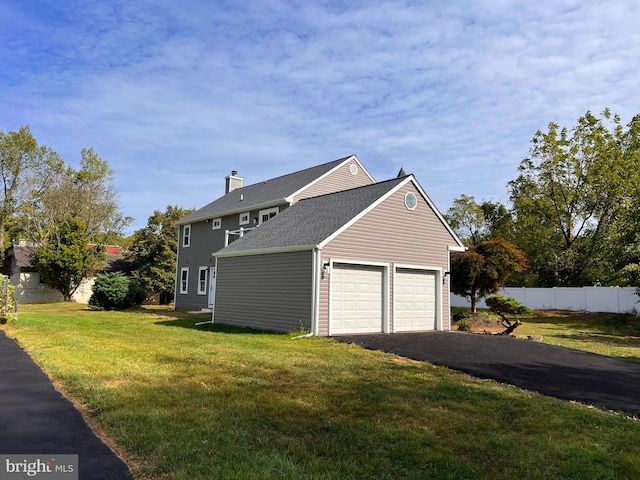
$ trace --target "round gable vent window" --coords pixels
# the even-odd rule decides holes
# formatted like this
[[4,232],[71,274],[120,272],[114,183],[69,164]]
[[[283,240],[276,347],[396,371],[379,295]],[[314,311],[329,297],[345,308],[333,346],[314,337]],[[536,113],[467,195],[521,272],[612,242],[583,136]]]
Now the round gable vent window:
[[405,196],[405,206],[410,210],[414,210],[417,206],[417,199],[414,193],[410,192],[408,192]]
[[351,164],[349,168],[351,174],[353,175],[357,175],[358,171],[358,166],[355,164]]

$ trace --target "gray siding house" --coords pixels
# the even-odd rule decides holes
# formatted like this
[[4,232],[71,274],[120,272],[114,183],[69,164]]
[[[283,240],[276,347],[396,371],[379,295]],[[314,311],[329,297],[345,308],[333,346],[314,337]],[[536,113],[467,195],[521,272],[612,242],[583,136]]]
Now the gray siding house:
[[243,186],[243,179],[234,171],[226,178],[225,195],[177,222],[179,229],[175,302],[175,308],[202,310],[213,309],[216,289],[216,261],[212,254],[251,232],[301,199],[374,183],[375,181],[356,157],[352,155],[341,159],[247,186]]
[[[357,333],[387,333],[450,329],[448,270],[450,252],[465,249],[412,174],[376,183],[354,156],[325,165],[333,165],[323,179],[303,188],[288,202],[280,204],[277,214],[270,218],[257,216],[256,229],[241,232],[233,242],[224,242],[222,248],[208,249],[211,277],[202,276],[198,289],[212,287],[208,299],[214,322],[280,331],[289,331],[302,326],[315,335],[335,335]],[[185,276],[184,248],[178,254],[178,288],[189,289],[190,268]],[[196,242],[197,230],[193,227],[199,211],[180,221],[182,243],[185,232],[183,226],[192,226],[189,242]],[[176,293],[176,307],[180,306],[180,293]],[[355,180],[360,172],[364,181]]]

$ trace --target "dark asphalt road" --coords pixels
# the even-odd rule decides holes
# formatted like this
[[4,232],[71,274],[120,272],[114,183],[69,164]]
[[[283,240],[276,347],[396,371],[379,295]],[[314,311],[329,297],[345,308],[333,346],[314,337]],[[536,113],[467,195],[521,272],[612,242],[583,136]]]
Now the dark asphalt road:
[[531,341],[501,336],[472,334],[460,332],[427,332],[421,333],[336,336],[336,340],[360,345],[368,349],[385,351],[416,360],[425,361],[467,373],[480,378],[492,379],[565,400],[572,400],[617,411],[640,415],[640,363]]
[[49,379],[33,361],[30,356],[0,330],[0,454],[78,454],[79,478],[83,480],[124,480],[132,478],[126,465],[116,454],[95,435],[73,404],[54,388]]

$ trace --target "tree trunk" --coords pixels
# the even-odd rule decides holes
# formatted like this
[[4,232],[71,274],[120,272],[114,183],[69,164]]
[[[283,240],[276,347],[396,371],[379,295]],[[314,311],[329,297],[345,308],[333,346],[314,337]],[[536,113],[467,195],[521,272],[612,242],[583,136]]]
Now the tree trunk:
[[497,312],[498,314],[501,318],[501,324],[507,329],[497,334],[500,335],[510,335],[516,328],[522,324],[522,322],[518,320],[514,323],[513,323],[507,319],[506,315],[502,312]]
[[474,314],[478,313],[477,312],[477,304],[476,289],[472,288],[470,297],[471,305],[471,312]]

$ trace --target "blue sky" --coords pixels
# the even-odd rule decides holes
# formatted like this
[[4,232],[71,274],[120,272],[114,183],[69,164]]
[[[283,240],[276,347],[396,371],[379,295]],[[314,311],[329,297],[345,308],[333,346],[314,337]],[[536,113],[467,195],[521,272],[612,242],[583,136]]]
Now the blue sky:
[[531,138],[551,121],[570,127],[588,110],[599,113],[607,106],[627,123],[640,109],[640,3],[635,0],[477,1],[255,1],[153,0],[95,1],[1,0],[0,5],[0,130],[7,131],[29,124],[38,141],[54,149],[69,163],[77,167],[82,147],[93,147],[114,169],[123,214],[136,218],[126,234],[145,225],[152,212],[170,204],[199,208],[223,194],[224,178],[233,168],[250,184],[355,153],[377,181],[394,177],[401,167],[414,174],[442,212],[462,193],[480,200],[508,201],[507,182],[515,178],[520,161],[528,155]]

